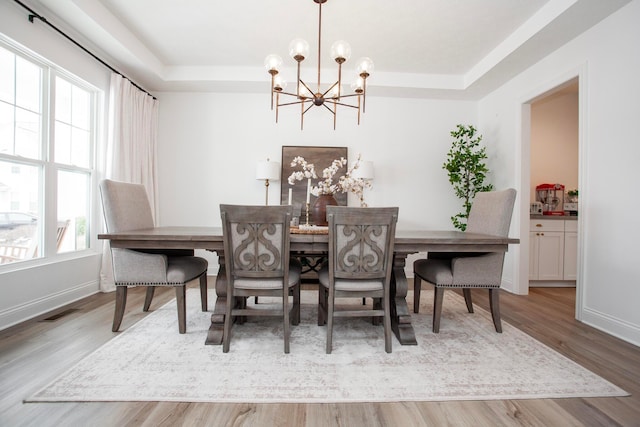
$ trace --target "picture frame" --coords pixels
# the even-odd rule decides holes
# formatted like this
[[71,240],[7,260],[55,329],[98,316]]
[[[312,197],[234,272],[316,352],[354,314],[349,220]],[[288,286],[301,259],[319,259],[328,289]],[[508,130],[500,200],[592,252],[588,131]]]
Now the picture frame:
[[[348,147],[297,146],[282,146],[281,173],[281,188],[280,203],[284,205],[289,203],[289,189],[292,189],[292,204],[294,207],[294,216],[300,216],[298,206],[303,212],[306,201],[307,187],[307,181],[296,181],[293,186],[288,183],[289,176],[295,171],[300,171],[300,166],[290,166],[295,157],[301,156],[309,163],[314,164],[316,173],[319,177],[312,180],[312,186],[317,185],[317,182],[322,179],[322,171],[331,165],[334,160],[342,158],[348,159]],[[347,206],[347,193],[337,193],[333,195],[340,206]],[[348,163],[339,169],[335,176],[336,179],[343,175],[347,172]],[[310,199],[311,207],[317,198],[311,194]]]

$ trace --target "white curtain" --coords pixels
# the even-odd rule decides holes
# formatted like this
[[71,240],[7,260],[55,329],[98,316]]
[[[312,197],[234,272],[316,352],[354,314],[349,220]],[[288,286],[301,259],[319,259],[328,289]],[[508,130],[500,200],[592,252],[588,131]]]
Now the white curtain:
[[[110,86],[108,138],[106,149],[105,177],[115,180],[141,184],[145,186],[152,207],[153,215],[157,218],[157,162],[156,158],[158,115],[158,101],[151,96],[137,88],[127,79],[116,73],[112,73]],[[109,245],[104,245],[100,278],[100,291],[107,292],[115,290]]]

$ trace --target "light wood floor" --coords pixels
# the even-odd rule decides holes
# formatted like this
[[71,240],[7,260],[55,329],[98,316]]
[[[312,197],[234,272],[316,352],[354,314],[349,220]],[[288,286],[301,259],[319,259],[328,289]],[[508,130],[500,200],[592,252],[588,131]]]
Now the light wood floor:
[[[114,294],[98,294],[56,311],[0,332],[0,426],[215,426],[219,425],[248,426],[447,426],[640,426],[640,349],[573,320],[575,292],[573,288],[532,288],[529,296],[518,296],[501,292],[501,306],[503,319],[575,361],[631,393],[631,397],[609,398],[444,402],[367,403],[355,404],[223,404],[140,402],[116,403],[22,403],[25,398],[114,336],[110,330],[114,307]],[[146,315],[140,311],[144,296],[142,289],[131,289],[122,329],[126,329]],[[174,298],[173,290],[157,290],[152,309]],[[488,304],[485,293],[474,293],[475,303],[486,308]]]

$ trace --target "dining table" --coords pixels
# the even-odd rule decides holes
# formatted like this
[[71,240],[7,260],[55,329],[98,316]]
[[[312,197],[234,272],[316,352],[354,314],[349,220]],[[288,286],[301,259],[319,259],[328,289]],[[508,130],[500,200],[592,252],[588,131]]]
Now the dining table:
[[[392,329],[399,342],[403,345],[417,345],[410,312],[406,299],[409,287],[405,271],[406,260],[409,255],[421,252],[506,252],[510,244],[519,244],[519,239],[515,238],[448,230],[406,229],[397,229],[395,237],[393,271],[390,290]],[[225,310],[227,302],[226,293],[226,279],[222,228],[206,226],[159,226],[152,228],[98,234],[99,239],[108,240],[112,248],[145,249],[202,249],[217,253],[219,267],[215,283],[216,301],[211,317],[211,322],[205,342],[206,345],[218,345],[222,344]],[[291,232],[290,237],[290,249],[293,256],[322,257],[328,254],[328,234],[320,232]]]

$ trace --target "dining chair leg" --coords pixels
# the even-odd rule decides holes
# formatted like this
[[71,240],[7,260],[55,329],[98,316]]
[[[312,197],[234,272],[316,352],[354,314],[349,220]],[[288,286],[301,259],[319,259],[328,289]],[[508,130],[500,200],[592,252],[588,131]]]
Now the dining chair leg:
[[123,317],[125,309],[126,304],[127,292],[127,286],[116,286],[116,293],[115,310],[113,323],[112,328],[112,332],[116,332],[119,330]]
[[490,310],[491,310],[493,322],[495,327],[496,332],[502,333],[502,329],[500,316],[499,299],[499,294],[500,290],[498,287],[494,289],[489,289]]
[[200,286],[201,306],[202,311],[204,312],[208,311],[208,293],[207,284],[208,286],[207,280],[208,282],[206,271],[200,276],[199,282]]
[[473,313],[474,312],[473,308],[472,299],[471,289],[469,288],[463,288],[463,293],[468,312]]
[[232,309],[235,304],[236,297],[235,299],[232,292],[229,292],[229,287],[227,287],[227,302],[225,305],[225,309],[226,309],[224,321],[223,340],[223,352],[225,353],[229,352],[230,344],[231,332],[231,328],[233,321],[232,314]]
[[325,287],[319,284],[318,289],[318,318],[317,322],[318,326],[324,326],[327,322],[327,291]]
[[329,292],[328,302],[326,324],[327,322],[327,334],[326,349],[326,353],[329,354],[332,352],[332,341],[333,323],[334,317],[333,319],[334,309],[334,302],[333,293]]
[[284,337],[284,353],[287,354],[290,352],[290,345],[289,341],[290,337],[290,327],[289,304],[289,291],[286,287],[283,291],[283,315]]
[[148,286],[146,290],[145,300],[144,303],[143,308],[143,312],[147,312],[149,309],[154,295],[155,287],[153,286]]
[[414,275],[414,292],[413,296],[414,300],[414,313],[419,313],[420,300],[421,290],[421,279],[418,275]]
[[178,315],[179,333],[182,334],[186,333],[186,285],[176,286],[175,287],[176,298]]
[[295,325],[299,325],[300,321],[300,307],[301,303],[300,296],[300,285],[299,283],[293,287],[293,315],[292,324]]
[[435,334],[439,332],[440,320],[442,309],[443,301],[443,297],[445,289],[437,286],[434,289],[434,300],[433,317],[433,321],[432,330]]
[[390,318],[390,305],[389,296],[387,295],[384,299],[384,315],[383,319],[384,325],[385,349],[386,353],[391,353],[392,351],[391,319]]

